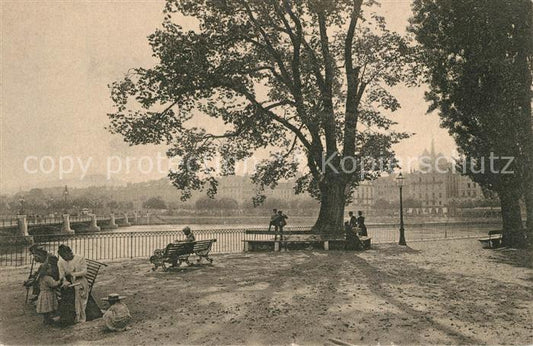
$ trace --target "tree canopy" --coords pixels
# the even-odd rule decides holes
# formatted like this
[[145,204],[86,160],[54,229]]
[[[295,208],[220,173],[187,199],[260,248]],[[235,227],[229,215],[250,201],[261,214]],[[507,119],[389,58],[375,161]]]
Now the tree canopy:
[[[320,215],[314,229],[341,231],[344,203],[360,180],[376,178],[385,167],[394,166],[393,144],[408,136],[392,129],[395,123],[386,116],[399,108],[399,101],[390,93],[390,88],[406,79],[405,67],[410,58],[408,45],[403,37],[387,29],[384,18],[375,13],[376,1],[350,0],[314,0],[300,1],[278,0],[167,0],[162,27],[148,37],[158,64],[151,68],[133,68],[123,79],[112,84],[111,95],[116,110],[110,114],[110,131],[121,134],[131,144],[168,144],[168,156],[182,158],[169,174],[174,186],[181,190],[183,199],[190,197],[192,190],[206,189],[211,197],[217,192],[216,168],[206,163],[220,157],[223,161],[220,174],[234,174],[236,162],[251,157],[259,150],[269,150],[270,158],[260,162],[252,178],[259,187],[256,202],[264,201],[264,187],[275,187],[277,180],[294,177],[299,168],[295,153],[302,152],[306,159],[305,174],[298,179],[297,192],[309,192],[321,201]],[[204,127],[190,126],[190,120],[199,116],[210,118]],[[189,29],[178,23],[189,23]]]
[[166,203],[165,202],[162,198],[158,196],[159,197],[152,197],[147,200],[143,202],[142,207],[148,209],[166,209],[167,207]]
[[[430,86],[430,91],[425,94],[430,104],[429,111],[438,109],[442,124],[454,138],[463,156],[464,172],[483,187],[497,192],[501,200],[505,229],[521,229],[521,217],[518,199],[523,196],[530,201],[533,190],[531,170],[533,155],[531,118],[532,28],[532,3],[528,0],[415,0],[413,4],[413,14],[410,30],[415,34],[421,49],[419,57],[422,75]],[[529,223],[533,205],[528,206]]]

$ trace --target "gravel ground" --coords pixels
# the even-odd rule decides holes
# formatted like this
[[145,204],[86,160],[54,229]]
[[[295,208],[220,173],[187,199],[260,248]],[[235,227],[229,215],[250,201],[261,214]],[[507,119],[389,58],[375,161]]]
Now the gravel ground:
[[195,344],[227,345],[232,344],[327,344],[533,344],[533,288],[532,253],[525,250],[483,250],[476,240],[450,240],[429,242],[411,242],[407,248],[394,245],[377,245],[365,252],[323,251],[298,251],[274,253],[248,253],[214,256],[214,264],[202,264],[177,270],[152,272],[148,260],[132,260],[110,263],[99,275],[93,293],[98,300],[113,291],[127,296],[125,301],[134,319],[130,330],[118,333],[104,332],[101,319],[62,329],[44,326],[41,318],[30,304],[24,305],[25,291],[21,285],[30,268],[2,268],[0,286],[0,343],[7,344],[114,344],[120,345]]

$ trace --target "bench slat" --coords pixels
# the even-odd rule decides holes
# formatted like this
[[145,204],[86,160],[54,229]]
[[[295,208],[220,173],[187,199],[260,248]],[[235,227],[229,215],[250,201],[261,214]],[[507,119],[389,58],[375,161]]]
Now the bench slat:
[[102,266],[107,266],[107,264],[106,264],[89,259],[86,259],[87,269],[86,279],[87,279],[89,287],[89,291],[91,291],[99,271]]

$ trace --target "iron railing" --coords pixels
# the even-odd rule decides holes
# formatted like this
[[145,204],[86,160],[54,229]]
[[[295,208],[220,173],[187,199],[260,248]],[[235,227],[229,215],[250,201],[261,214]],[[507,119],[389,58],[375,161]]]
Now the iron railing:
[[[159,231],[140,231],[126,232],[120,231],[103,232],[69,235],[65,234],[37,235],[32,236],[34,243],[40,243],[48,252],[57,253],[57,249],[60,244],[65,244],[71,247],[74,253],[96,260],[107,260],[150,257],[154,250],[163,248],[170,242],[184,239],[183,233],[179,230]],[[498,228],[498,225],[490,224],[477,225],[473,224],[428,224],[421,226],[406,226],[406,242],[446,239],[473,238],[486,234],[488,230]],[[212,253],[237,253],[243,251],[244,247],[243,240],[247,239],[244,228],[225,229],[193,230],[196,240],[217,239],[212,248]],[[29,246],[23,237],[4,236],[0,238],[0,266],[17,266],[29,264],[31,260],[28,250]],[[387,224],[385,225],[372,225],[368,227],[368,233],[374,244],[398,242],[398,225]],[[286,227],[286,230],[309,230],[310,226],[301,226],[299,227]],[[258,239],[272,239],[273,235],[259,235]]]

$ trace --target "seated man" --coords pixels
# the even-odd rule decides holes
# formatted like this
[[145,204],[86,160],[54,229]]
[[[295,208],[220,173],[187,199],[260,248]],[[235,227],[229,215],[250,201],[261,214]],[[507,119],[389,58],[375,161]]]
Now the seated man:
[[186,227],[181,231],[185,234],[186,237],[185,241],[188,242],[193,242],[195,241],[195,237],[192,232],[190,228],[191,227]]

